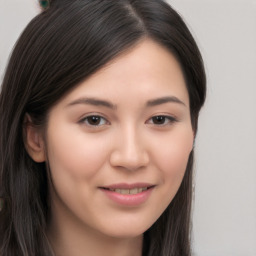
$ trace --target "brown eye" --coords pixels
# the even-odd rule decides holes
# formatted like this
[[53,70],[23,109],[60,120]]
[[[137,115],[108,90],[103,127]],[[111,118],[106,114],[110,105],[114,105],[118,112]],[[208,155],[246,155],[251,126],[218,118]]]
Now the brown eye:
[[151,123],[153,123],[155,125],[163,125],[170,124],[176,121],[176,119],[174,117],[170,116],[158,115],[160,116],[155,116],[150,119],[152,120]]
[[156,116],[152,118],[152,120],[154,124],[159,124],[157,125],[161,124],[164,124],[166,120],[166,117],[162,116]]
[[86,117],[79,122],[84,123],[89,126],[99,126],[107,124],[107,120],[104,118],[100,116],[94,115]]

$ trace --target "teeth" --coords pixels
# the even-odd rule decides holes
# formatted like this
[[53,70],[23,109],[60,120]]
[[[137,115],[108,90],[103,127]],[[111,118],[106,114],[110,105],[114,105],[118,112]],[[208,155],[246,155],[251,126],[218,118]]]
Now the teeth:
[[129,194],[129,189],[116,189],[116,192],[122,194]]
[[143,188],[139,188],[127,189],[110,189],[110,190],[120,194],[132,194],[132,195],[140,193],[147,190],[147,187]]
[[130,189],[130,194],[136,194],[142,192],[142,188],[132,188],[134,189]]

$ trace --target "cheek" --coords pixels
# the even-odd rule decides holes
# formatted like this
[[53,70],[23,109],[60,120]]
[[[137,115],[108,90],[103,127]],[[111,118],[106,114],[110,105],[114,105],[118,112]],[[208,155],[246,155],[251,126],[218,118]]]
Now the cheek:
[[184,128],[185,129],[180,129],[172,133],[168,136],[164,138],[158,146],[156,146],[157,150],[155,152],[155,157],[154,157],[156,164],[162,172],[162,183],[166,184],[166,189],[171,189],[172,193],[176,193],[182,181],[186,168],[189,156],[193,146],[193,134],[192,129]]
[[63,128],[58,128],[54,129],[59,132],[57,133],[50,131],[49,133],[48,142],[48,156],[51,169],[52,175],[57,174],[62,174],[59,177],[67,178],[70,181],[74,180],[79,181],[93,179],[94,175],[96,175],[98,170],[104,165],[107,158],[108,151],[107,148],[108,143],[104,137],[104,139],[99,136],[89,136],[82,132],[78,132],[77,129],[72,130],[69,126],[68,132]]

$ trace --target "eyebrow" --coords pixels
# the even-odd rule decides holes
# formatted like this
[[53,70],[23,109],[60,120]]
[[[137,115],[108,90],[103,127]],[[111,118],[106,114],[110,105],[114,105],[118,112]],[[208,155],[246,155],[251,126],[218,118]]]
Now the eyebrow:
[[74,101],[73,101],[66,106],[71,106],[79,104],[85,104],[97,106],[101,106],[106,107],[112,109],[116,109],[117,107],[117,106],[108,101],[94,98],[80,98],[78,99]]
[[[85,104],[97,106],[101,106],[109,108],[115,110],[117,109],[117,106],[110,102],[105,100],[95,98],[91,98],[83,97],[71,102],[66,106],[71,106],[81,104]],[[166,96],[168,97],[163,97],[147,101],[146,105],[147,107],[151,107],[167,103],[177,103],[186,106],[185,103],[176,97],[174,96]]]
[[174,96],[166,96],[168,97],[163,97],[151,100],[148,101],[146,105],[150,107],[163,104],[171,102],[169,103],[176,103],[186,106],[186,104],[178,98]]

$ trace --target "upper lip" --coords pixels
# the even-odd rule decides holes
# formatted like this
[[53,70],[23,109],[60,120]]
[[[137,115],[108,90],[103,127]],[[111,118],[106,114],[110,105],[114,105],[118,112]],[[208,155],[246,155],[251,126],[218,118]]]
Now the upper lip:
[[142,188],[147,188],[155,186],[154,184],[148,183],[143,183],[140,182],[136,183],[131,183],[133,184],[123,183],[113,184],[105,186],[100,187],[102,188],[111,189],[125,189]]

